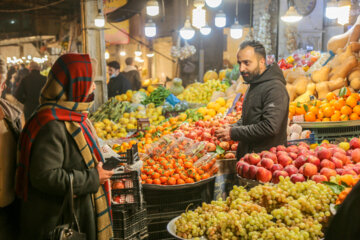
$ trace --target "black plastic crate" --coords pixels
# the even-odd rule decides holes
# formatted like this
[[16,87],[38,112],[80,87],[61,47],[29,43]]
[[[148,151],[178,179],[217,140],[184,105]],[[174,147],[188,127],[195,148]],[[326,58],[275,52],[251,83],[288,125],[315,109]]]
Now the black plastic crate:
[[[134,171],[130,171],[132,172],[120,173],[115,174],[111,177],[112,183],[112,187],[116,181],[120,181],[124,184],[124,188],[118,189],[112,189],[111,193],[112,201],[112,209],[117,210],[121,210],[134,209],[139,208],[142,204],[142,198],[140,182],[138,175],[138,172]],[[123,203],[115,203],[114,197],[115,198],[119,196],[122,200],[126,202]],[[133,201],[131,203],[126,201],[127,200],[126,197],[130,195],[134,196],[133,197]],[[131,186],[130,186],[125,182],[130,181],[132,182]]]
[[151,217],[148,221],[148,228],[149,240],[168,239],[175,239],[168,233],[167,228],[167,224],[174,218],[180,215],[182,213],[174,213],[176,214],[171,214],[163,215],[162,217],[158,218]]
[[119,163],[131,165],[135,163],[135,162],[140,160],[138,152],[138,146],[139,145],[135,144],[130,148],[132,149],[129,149],[125,152],[119,152],[118,155],[117,160],[118,158]]
[[134,239],[138,239],[135,237],[141,233],[145,234],[145,229],[147,231],[147,213],[146,208],[142,207],[140,211],[126,210],[128,211],[112,209],[113,221],[113,230],[115,238],[124,239]]

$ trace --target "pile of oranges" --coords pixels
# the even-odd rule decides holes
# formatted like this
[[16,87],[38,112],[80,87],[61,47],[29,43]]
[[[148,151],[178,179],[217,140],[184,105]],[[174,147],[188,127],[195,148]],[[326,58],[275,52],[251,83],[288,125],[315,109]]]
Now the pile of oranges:
[[360,105],[358,102],[360,99],[360,94],[356,93],[351,93],[349,89],[342,97],[338,96],[332,92],[328,93],[325,100],[313,100],[307,103],[291,102],[289,106],[289,117],[291,120],[295,116],[299,115],[303,115],[306,122],[327,122],[331,121],[335,122],[337,121],[360,120]]
[[352,187],[356,185],[356,184],[359,180],[359,178],[358,176],[348,175],[344,175],[342,176],[341,176],[338,182],[339,185],[343,185],[345,183],[347,187],[340,193],[336,201],[336,203],[337,205],[342,203],[345,199],[352,189]]

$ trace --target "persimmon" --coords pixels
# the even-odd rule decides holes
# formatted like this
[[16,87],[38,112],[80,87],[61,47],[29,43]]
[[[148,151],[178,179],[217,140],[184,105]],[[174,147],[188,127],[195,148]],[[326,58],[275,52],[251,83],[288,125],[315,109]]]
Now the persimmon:
[[166,183],[168,179],[169,178],[165,176],[161,176],[160,179],[161,183]]
[[340,113],[335,113],[331,116],[330,120],[333,121],[340,121],[340,115],[341,117]]
[[331,102],[329,101],[336,99],[337,97],[335,93],[333,92],[329,92],[326,96],[327,101]]
[[326,118],[330,118],[334,113],[334,109],[331,107],[325,107],[323,110],[324,115]]
[[310,122],[314,122],[316,119],[316,115],[315,114],[311,112],[307,112],[305,115],[305,121]]
[[161,184],[161,180],[157,178],[153,180],[153,184],[161,185],[159,184]]
[[152,184],[153,183],[153,179],[149,178],[147,178],[146,181],[147,184]]
[[184,181],[187,183],[194,183],[194,179],[190,178],[188,178]]
[[359,119],[359,115],[356,113],[352,113],[349,117],[350,120],[358,120]]
[[340,120],[343,121],[348,121],[349,119],[348,115],[343,114],[340,116]]
[[353,112],[358,114],[359,116],[360,114],[360,105],[356,105],[352,110],[353,110]]
[[343,106],[341,109],[341,113],[346,115],[350,115],[352,112],[352,108],[347,105]]
[[170,185],[175,185],[177,181],[177,179],[173,177],[171,177],[169,178],[167,183]]
[[349,107],[354,108],[357,104],[357,99],[353,96],[349,96],[346,100],[346,105],[351,106]]
[[185,181],[184,180],[180,178],[181,179],[177,179],[177,184],[181,185],[179,184],[185,184]]

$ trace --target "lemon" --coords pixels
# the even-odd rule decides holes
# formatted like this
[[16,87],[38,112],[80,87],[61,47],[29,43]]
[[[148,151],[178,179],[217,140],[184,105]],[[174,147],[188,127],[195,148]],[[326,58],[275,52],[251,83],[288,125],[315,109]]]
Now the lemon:
[[153,103],[151,103],[147,105],[147,109],[148,108],[152,109],[155,108],[155,104]]
[[329,143],[329,141],[325,139],[320,143]]
[[137,122],[137,119],[135,118],[131,118],[129,122],[130,124],[134,124],[134,126]]
[[206,115],[207,111],[208,110],[204,107],[201,107],[196,111],[203,115]]
[[127,128],[130,129],[135,129],[135,126],[132,124],[127,124]]
[[216,116],[216,111],[213,109],[209,109],[207,113],[207,116],[213,117]]
[[136,114],[135,112],[131,112],[130,114],[130,118],[135,118]]
[[107,134],[106,137],[106,139],[111,139],[112,138],[111,134]]
[[118,130],[118,125],[113,125],[112,127],[112,131],[114,131],[114,132]]
[[128,90],[126,93],[127,98],[130,100],[131,99],[133,94],[132,90]]
[[164,121],[165,120],[165,116],[159,116],[159,122]]
[[120,133],[126,133],[127,132],[125,128],[121,127],[123,128],[120,128]]
[[338,144],[339,147],[346,151],[350,149],[350,144],[347,142],[342,142]]
[[130,116],[130,114],[128,113],[124,113],[123,116],[123,118],[129,118]]
[[161,106],[156,109],[156,110],[159,115],[163,114],[162,113],[162,109],[163,110]]
[[219,98],[214,102],[218,103],[221,107],[224,107],[226,104],[226,102],[224,98],[221,97]]
[[104,119],[103,122],[105,124],[110,124],[110,120],[108,119]]
[[110,132],[112,131],[112,127],[109,125],[108,124],[105,128],[105,131],[109,133]]
[[121,98],[122,101],[127,101],[128,99],[127,95],[123,94]]
[[150,94],[151,93],[156,89],[151,85],[147,88],[147,90]]
[[121,138],[122,137],[122,133],[117,133],[116,136],[117,138]]
[[226,112],[227,108],[223,107],[220,107],[218,111],[218,113],[224,114]]

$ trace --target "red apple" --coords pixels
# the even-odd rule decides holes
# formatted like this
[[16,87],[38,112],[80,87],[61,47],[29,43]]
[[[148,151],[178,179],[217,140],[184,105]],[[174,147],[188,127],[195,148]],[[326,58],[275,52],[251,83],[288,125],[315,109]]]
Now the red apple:
[[276,162],[277,164],[277,158],[276,154],[275,154],[271,152],[267,152],[265,153],[264,153],[262,157],[265,158],[269,158],[273,160],[275,164]]
[[254,165],[258,164],[261,160],[261,159],[260,155],[259,155],[255,153],[251,153],[249,157],[249,163],[252,165]]
[[262,160],[261,158],[260,164],[261,162],[261,166],[269,170],[271,169],[274,164],[273,160],[269,158],[263,158]]
[[355,165],[353,168],[354,171],[358,174],[360,174],[360,166],[359,165]]
[[288,156],[288,153],[284,151],[279,151],[276,153],[277,157],[277,158],[282,155],[287,156]]
[[296,153],[292,152],[290,152],[289,155],[294,161],[298,156]]
[[349,161],[349,159],[346,155],[339,152],[335,152],[333,156],[339,159],[344,163],[342,164],[347,164]]
[[242,176],[242,172],[240,171],[240,167],[242,171],[242,169],[241,166],[245,164],[247,164],[243,161],[241,160],[237,162],[236,166],[237,172],[239,176]]
[[281,176],[285,177],[284,178],[289,176],[289,174],[285,171],[281,170],[277,170],[273,173],[272,182],[276,184],[279,183],[279,177]]
[[308,149],[310,149],[310,147],[307,143],[303,142],[300,142],[298,145],[298,147],[304,147]]
[[331,160],[335,165],[335,168],[343,168],[343,162],[339,159],[335,157],[332,157]]
[[317,166],[311,163],[305,163],[304,166],[304,176],[311,178],[313,175],[317,174],[318,171]]
[[299,182],[304,182],[305,180],[304,176],[302,174],[298,173],[299,174],[292,174],[294,175],[290,176],[290,180],[294,183]]
[[341,153],[345,155],[346,155],[346,151],[341,148],[336,146],[336,147],[331,148],[332,152],[332,154],[335,154],[337,152]]
[[360,148],[360,139],[355,137],[351,139],[349,143],[350,143],[350,147],[351,149]]
[[271,169],[271,171],[272,173],[276,171],[277,170],[283,170],[283,166],[279,164],[274,164]]
[[324,167],[332,169],[335,169],[336,167],[335,163],[327,159],[324,159],[321,161],[320,168],[324,168]]
[[331,151],[329,149],[325,148],[320,148],[318,152],[317,151],[317,156],[320,160],[325,159],[330,159],[332,156]]
[[346,155],[350,157],[351,157],[353,150],[354,149],[350,149],[346,151]]
[[248,153],[244,155],[244,160],[245,162],[249,162],[249,158],[250,154]]
[[317,174],[315,176],[314,174],[311,178],[311,180],[316,181],[314,182],[320,183],[324,181],[328,181],[327,177],[323,175]]
[[259,154],[262,159],[264,154],[270,152],[266,150],[263,151]]
[[264,182],[269,182],[271,180],[272,176],[271,172],[268,170],[262,167],[259,167],[256,175],[256,179],[259,181]]
[[357,163],[360,162],[360,148],[357,148],[353,150],[351,154],[351,160]]
[[330,179],[331,176],[336,176],[337,174],[338,173],[334,170],[329,168],[323,168],[320,170],[320,174],[326,176],[329,181]]
[[306,163],[307,159],[308,158],[304,155],[298,157],[297,158],[294,162],[295,167],[299,168]]
[[288,147],[287,147],[286,151],[289,153],[296,153],[297,154],[299,150],[299,149],[296,145],[292,145]]
[[112,189],[124,189],[125,187],[124,183],[121,181],[115,181],[112,185]]
[[286,147],[282,145],[280,145],[276,147],[276,150],[279,151],[286,151]]
[[288,156],[282,155],[281,154],[278,158],[278,163],[282,165],[284,167],[288,166],[288,165],[292,164],[292,158]]
[[252,164],[249,168],[248,178],[250,179],[254,179],[254,180],[256,179],[256,175],[258,170],[258,167],[253,165]]
[[317,168],[320,168],[320,159],[318,157],[311,155],[309,155],[307,159],[307,162],[310,163],[314,164]]
[[298,154],[297,152],[298,156],[303,156],[301,155],[308,156],[309,154],[309,150],[308,150],[305,148],[301,149],[299,149]]
[[300,167],[298,173],[303,174],[304,174],[304,165]]
[[289,165],[285,167],[284,170],[285,171],[287,172],[289,176],[294,175],[292,174],[296,174],[298,173],[298,169],[293,165]]
[[238,143],[235,143],[231,145],[231,149],[232,151],[236,151],[238,146]]
[[270,152],[274,153],[278,152],[277,151],[276,147],[272,147],[271,149],[270,147]]
[[342,175],[345,170],[341,168],[337,168],[335,169],[337,174],[340,175]]
[[350,169],[345,169],[342,174],[343,175],[349,174],[350,175],[357,176],[357,174],[354,170]]

